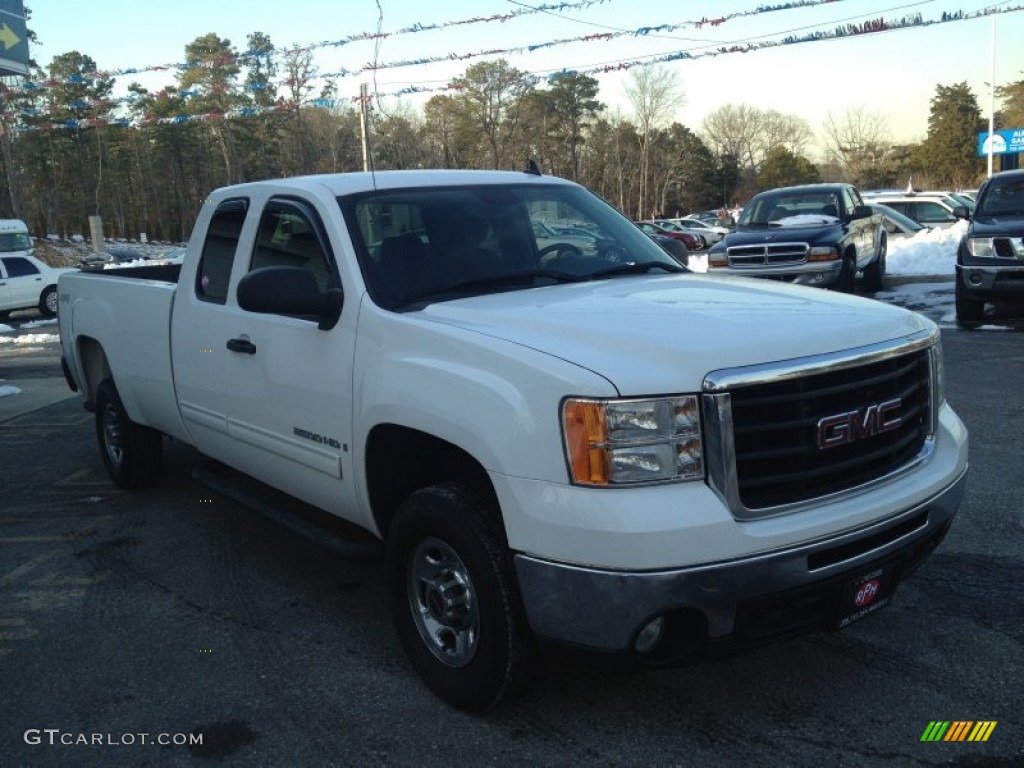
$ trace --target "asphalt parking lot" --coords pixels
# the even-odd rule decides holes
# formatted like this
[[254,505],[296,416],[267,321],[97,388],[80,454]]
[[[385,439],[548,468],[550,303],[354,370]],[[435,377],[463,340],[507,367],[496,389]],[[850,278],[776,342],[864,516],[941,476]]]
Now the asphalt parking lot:
[[[641,674],[552,663],[527,694],[477,717],[446,708],[419,683],[392,633],[378,560],[345,559],[335,546],[236,502],[194,478],[200,457],[184,445],[169,444],[161,483],[145,493],[120,492],[108,481],[97,451],[91,416],[64,389],[54,343],[0,350],[0,384],[20,388],[26,400],[0,399],[0,766],[135,765],[426,765],[941,766],[1016,766],[1024,764],[1024,606],[1019,585],[1024,569],[1024,345],[1011,323],[998,332],[943,329],[948,399],[971,430],[971,474],[965,501],[948,539],[881,612],[837,634],[820,634],[725,661]],[[986,742],[926,742],[921,739],[931,721],[994,721]]]

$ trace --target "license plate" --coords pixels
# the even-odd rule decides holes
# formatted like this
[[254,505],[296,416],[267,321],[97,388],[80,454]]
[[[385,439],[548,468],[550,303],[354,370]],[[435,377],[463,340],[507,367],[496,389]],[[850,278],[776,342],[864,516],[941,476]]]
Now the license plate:
[[885,606],[890,601],[895,584],[891,570],[882,568],[875,570],[844,583],[836,627],[841,629]]

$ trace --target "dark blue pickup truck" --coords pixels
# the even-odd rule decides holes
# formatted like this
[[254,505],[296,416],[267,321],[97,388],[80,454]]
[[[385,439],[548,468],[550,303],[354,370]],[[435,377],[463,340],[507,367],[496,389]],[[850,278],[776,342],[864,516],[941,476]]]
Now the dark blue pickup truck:
[[998,172],[982,184],[973,215],[964,207],[954,208],[954,215],[969,221],[969,226],[959,245],[957,254],[955,299],[958,324],[968,327],[974,326],[983,320],[986,301],[1024,301],[1024,170]]
[[745,206],[735,230],[714,246],[708,255],[709,273],[760,277],[831,288],[852,294],[857,273],[863,272],[866,289],[873,291],[881,289],[885,272],[887,242],[882,216],[873,212],[852,184],[830,183],[779,188],[759,193]]

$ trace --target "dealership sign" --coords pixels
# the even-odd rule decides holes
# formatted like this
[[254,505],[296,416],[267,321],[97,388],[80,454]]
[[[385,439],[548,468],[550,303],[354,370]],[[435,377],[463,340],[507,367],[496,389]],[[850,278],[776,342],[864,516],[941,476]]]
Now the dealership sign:
[[[1014,128],[995,132],[992,137],[992,154],[999,154],[1018,153],[1024,151],[1024,128]],[[989,132],[978,133],[978,157],[989,155]]]

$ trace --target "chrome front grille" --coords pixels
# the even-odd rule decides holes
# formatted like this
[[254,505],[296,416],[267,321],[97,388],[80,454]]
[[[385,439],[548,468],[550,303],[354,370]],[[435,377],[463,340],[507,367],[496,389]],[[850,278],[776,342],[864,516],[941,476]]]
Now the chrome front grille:
[[718,371],[705,382],[704,408],[708,437],[708,467],[710,484],[738,518],[752,519],[792,511],[824,498],[856,492],[910,466],[929,452],[935,422],[933,345],[928,336],[914,342],[874,351],[859,361],[855,356],[835,361],[811,359],[804,368],[792,364],[783,368],[761,367],[754,372]]
[[730,266],[739,268],[748,267],[789,265],[799,264],[807,262],[808,247],[806,243],[769,243],[755,245],[735,246],[727,248],[727,254]]

